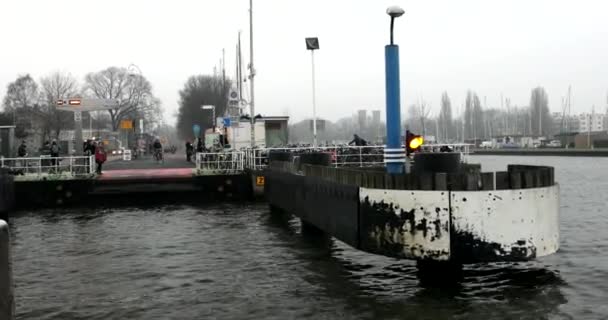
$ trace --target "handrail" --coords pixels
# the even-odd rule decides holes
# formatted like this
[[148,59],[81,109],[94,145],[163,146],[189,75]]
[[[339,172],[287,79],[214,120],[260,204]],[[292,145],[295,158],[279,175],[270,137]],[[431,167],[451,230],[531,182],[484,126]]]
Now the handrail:
[[0,158],[0,167],[8,169],[10,174],[19,175],[36,175],[36,176],[68,173],[73,176],[88,175],[95,173],[95,162],[94,155],[89,156],[76,156],[58,157],[44,156],[36,157]]
[[[384,145],[362,146],[358,146],[336,145],[336,146],[309,147],[311,146],[300,147],[250,148],[246,149],[246,167],[255,170],[259,170],[268,166],[269,159],[267,158],[272,151],[298,153],[307,152],[328,152],[332,153],[332,167],[355,167],[380,166],[384,165]],[[471,144],[459,143],[454,144],[431,144],[423,145],[421,149],[425,152],[440,152],[441,147],[448,147],[453,152],[460,152],[462,162],[467,162],[470,151]]]
[[0,319],[5,319],[10,320],[14,319],[15,311],[12,276],[10,248],[10,239],[9,228],[7,222],[3,220],[0,220]]

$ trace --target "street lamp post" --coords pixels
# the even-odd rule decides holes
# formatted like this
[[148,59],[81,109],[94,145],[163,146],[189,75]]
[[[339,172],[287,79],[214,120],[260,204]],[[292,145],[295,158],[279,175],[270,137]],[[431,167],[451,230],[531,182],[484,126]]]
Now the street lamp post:
[[206,110],[212,110],[212,121],[213,129],[215,130],[217,124],[216,123],[215,110],[215,106],[213,105],[203,105],[202,104],[201,109]]
[[[140,68],[136,65],[132,63],[127,67],[127,69],[128,75],[130,79],[135,79],[136,77],[137,83],[139,88],[137,89],[141,90],[142,89],[143,79],[143,74]],[[145,92],[143,93],[142,94],[139,90],[139,96],[136,103],[139,104],[142,99],[146,96]],[[126,139],[126,147],[129,148],[128,141],[128,137],[129,133],[125,131]],[[143,135],[143,132],[141,128],[140,127],[140,131]],[[138,144],[137,142],[136,145]]]
[[312,94],[313,116],[313,147],[317,148],[317,126],[316,103],[316,95],[315,74],[314,51],[319,49],[319,43],[318,38],[314,37],[314,38],[305,38],[307,49],[311,51],[312,78]]
[[404,14],[404,10],[397,6],[392,6],[387,9],[387,14],[391,17],[390,30],[390,44],[385,47],[385,67],[386,105],[386,125],[387,141],[384,153],[384,159],[388,174],[401,174],[404,170],[404,164],[406,160],[405,150],[401,147],[401,128],[400,103],[399,47],[394,44],[393,34],[394,20]]

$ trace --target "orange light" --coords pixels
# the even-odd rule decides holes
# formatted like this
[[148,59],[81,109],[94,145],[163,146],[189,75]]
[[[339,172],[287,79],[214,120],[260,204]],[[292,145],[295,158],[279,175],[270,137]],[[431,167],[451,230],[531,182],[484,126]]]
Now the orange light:
[[62,100],[57,100],[56,104],[60,106],[63,105],[64,101]]
[[81,104],[81,100],[69,100],[69,105],[79,105]]
[[423,137],[421,136],[416,136],[412,138],[409,143],[409,147],[414,150],[419,148],[419,147],[423,145],[424,141]]

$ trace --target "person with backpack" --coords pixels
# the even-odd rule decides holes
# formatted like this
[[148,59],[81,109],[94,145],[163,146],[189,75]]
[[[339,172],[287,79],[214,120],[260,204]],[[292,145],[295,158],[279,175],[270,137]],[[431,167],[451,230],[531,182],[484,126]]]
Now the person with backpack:
[[97,168],[96,173],[98,174],[102,174],[102,164],[107,160],[107,156],[105,150],[103,146],[103,143],[99,143],[95,146],[93,146],[95,151],[94,150],[96,165],[97,163]]

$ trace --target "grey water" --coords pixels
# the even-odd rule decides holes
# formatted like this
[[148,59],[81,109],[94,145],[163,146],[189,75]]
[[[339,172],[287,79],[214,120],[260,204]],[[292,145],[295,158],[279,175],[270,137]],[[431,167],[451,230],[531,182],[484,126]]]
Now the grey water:
[[271,216],[265,204],[168,205],[159,207],[118,207],[53,210],[19,212],[10,220],[16,302],[18,319],[604,319],[608,318],[608,195],[608,158],[479,156],[470,158],[470,162],[480,162],[485,169],[504,170],[509,163],[554,165],[561,188],[561,249],[557,254],[527,263],[478,264],[465,266],[463,279],[457,284],[427,286],[419,281],[414,263],[360,252],[338,241],[307,237],[300,233],[298,219]]

